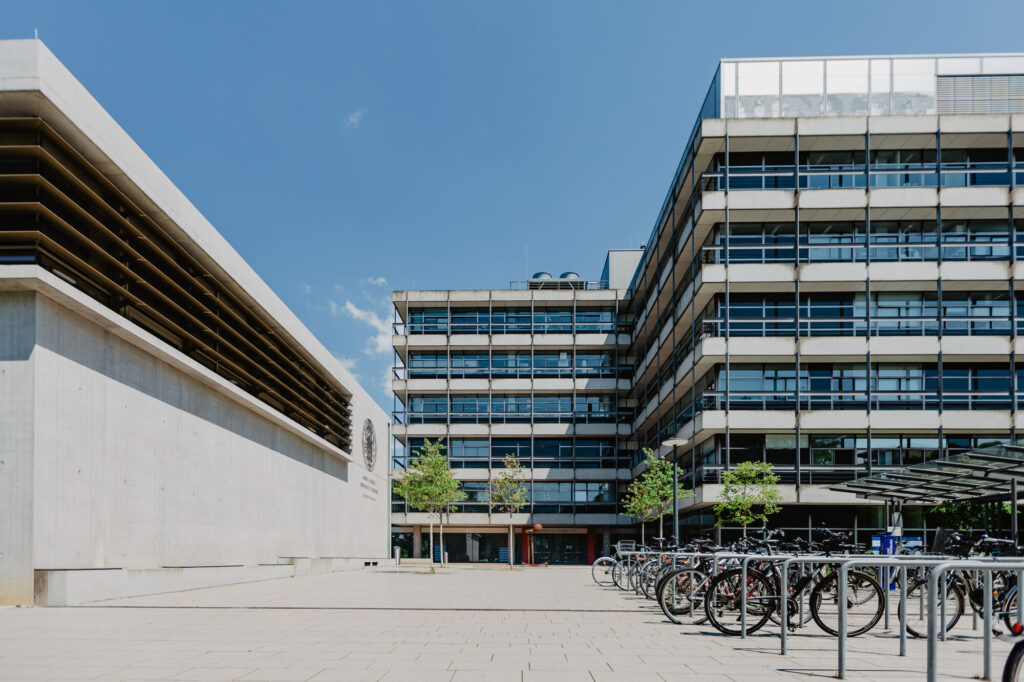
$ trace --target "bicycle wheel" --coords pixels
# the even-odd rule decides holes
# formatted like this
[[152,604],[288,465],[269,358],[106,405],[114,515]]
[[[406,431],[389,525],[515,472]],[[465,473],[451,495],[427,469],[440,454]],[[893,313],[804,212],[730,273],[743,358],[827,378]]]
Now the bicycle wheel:
[[663,612],[669,620],[677,624],[703,624],[707,619],[704,603],[708,579],[706,574],[698,570],[690,568],[680,568],[671,571],[659,585],[657,600]]
[[767,622],[779,599],[773,584],[764,574],[753,570],[748,571],[746,584],[742,584],[742,569],[735,568],[717,574],[709,583],[705,597],[705,611],[709,622],[722,633],[735,636],[740,636],[743,610],[742,594],[746,594],[747,635],[755,632]]
[[[907,633],[913,637],[922,638],[927,636],[928,598],[928,580],[918,580],[912,581],[907,591]],[[947,585],[945,600],[946,628],[947,633],[954,627],[965,611],[965,601],[963,593],[957,585]],[[902,616],[902,610],[897,606],[898,617]],[[941,615],[941,604],[938,604],[940,609]]]
[[[847,577],[847,635],[852,637],[865,633],[877,624],[884,611],[884,600],[882,590],[876,581],[866,574],[858,571],[850,571]],[[834,636],[838,636],[839,596],[837,573],[832,573],[817,583],[812,590],[810,598],[811,613],[815,621],[822,630]]]
[[624,591],[628,589],[627,579],[628,565],[620,560],[615,563],[612,569],[611,575],[615,586]]
[[610,557],[601,557],[595,561],[592,567],[592,576],[595,582],[601,586],[606,587],[614,585],[614,580],[612,576],[612,571],[616,563],[614,558]]
[[652,597],[651,588],[656,579],[657,572],[661,566],[652,561],[644,565],[640,570],[637,581],[639,590],[646,598],[651,599]]
[[1009,654],[1003,669],[1002,682],[1020,682],[1024,676],[1024,646],[1024,640],[1020,640],[1014,644]]
[[996,605],[996,612],[1001,613],[1003,621],[1006,626],[1008,632],[1013,632],[1013,626],[1018,622],[1017,613],[1017,603],[1019,591],[1016,585],[1008,589],[1009,590],[1001,604]]

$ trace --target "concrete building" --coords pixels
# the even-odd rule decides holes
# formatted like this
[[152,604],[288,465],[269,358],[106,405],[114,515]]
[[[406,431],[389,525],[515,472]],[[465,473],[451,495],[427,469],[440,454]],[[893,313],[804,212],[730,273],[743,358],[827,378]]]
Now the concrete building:
[[387,415],[40,41],[0,41],[0,550],[0,604],[67,603],[328,570],[374,562],[388,555]]
[[[632,412],[622,406],[630,388],[631,366],[625,355],[630,342],[622,297],[641,253],[637,251],[611,251],[604,271],[619,285],[611,289],[607,280],[589,283],[570,271],[557,278],[542,272],[508,290],[395,292],[396,320],[395,350],[400,361],[393,384],[396,401],[393,432],[398,443],[393,465],[401,469],[427,438],[444,438],[451,463],[468,497],[452,519],[453,528],[445,543],[452,560],[507,561],[507,538],[492,526],[508,523],[508,515],[491,515],[487,502],[487,482],[510,453],[529,469],[531,504],[515,518],[516,523],[542,523],[546,528],[533,542],[539,560],[567,563],[592,562],[594,552],[610,542],[613,528],[631,524],[619,511],[619,488],[630,479],[632,463],[624,445]],[[395,500],[393,510],[398,543],[413,555],[419,555],[426,515]],[[514,550],[522,555],[524,535]]]
[[[677,459],[695,498],[682,502],[681,524],[686,535],[710,532],[723,471],[743,460],[770,461],[780,474],[787,503],[774,524],[798,530],[823,523],[868,532],[882,524],[879,507],[828,490],[830,485],[886,468],[942,457],[989,443],[1018,441],[1019,407],[1024,380],[1017,362],[1024,298],[1016,282],[1024,245],[1024,54],[721,60],[649,240],[629,284],[600,294],[616,302],[617,413],[617,456],[635,465],[629,472],[616,468],[616,489],[638,473],[636,452],[645,447]],[[396,292],[399,363],[410,372],[415,343],[441,349],[463,343],[453,329],[459,306],[486,309],[494,298],[512,297],[522,307],[546,291],[503,292]],[[427,387],[395,380],[406,412],[420,391],[450,391],[456,380],[450,372]],[[401,331],[429,306],[435,311],[436,341]],[[928,517],[920,507],[908,510],[904,526],[924,530]],[[482,349],[502,338],[493,333],[474,342]],[[534,486],[550,472],[533,470]],[[673,448],[663,443],[683,439],[686,446]],[[409,422],[403,433],[427,428]],[[580,290],[559,303],[572,306]],[[571,520],[590,529],[590,518]]]

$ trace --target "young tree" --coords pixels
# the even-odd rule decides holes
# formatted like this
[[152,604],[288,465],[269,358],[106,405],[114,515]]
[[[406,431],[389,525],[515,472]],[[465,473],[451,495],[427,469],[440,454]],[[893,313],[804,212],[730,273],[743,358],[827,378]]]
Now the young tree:
[[[663,519],[665,514],[673,509],[673,495],[675,487],[672,463],[666,459],[657,457],[651,449],[645,448],[643,452],[645,456],[646,471],[630,484],[625,501],[625,514],[640,518],[642,535],[641,544],[645,544],[645,522],[655,519],[659,519],[659,536],[664,537]],[[689,489],[681,489],[678,493],[680,500],[694,495]]]
[[441,550],[442,564],[444,559],[443,542],[443,516],[455,508],[455,503],[465,498],[465,493],[461,491],[452,471],[448,467],[445,448],[440,437],[435,441],[426,439],[422,448],[414,453],[414,458],[409,467],[394,479],[393,490],[407,502],[411,508],[427,512],[430,521],[429,536],[429,548],[432,571],[434,554],[433,527],[435,516],[441,525]]
[[748,525],[758,521],[767,522],[769,516],[776,513],[781,509],[782,495],[778,487],[779,478],[770,463],[745,461],[737,464],[734,468],[722,473],[721,501],[716,504],[714,509],[719,518],[716,526],[728,521],[742,525],[744,537]]
[[491,508],[500,512],[507,512],[509,516],[508,556],[510,570],[514,565],[514,539],[513,516],[525,506],[527,499],[527,489],[524,468],[514,455],[506,455],[504,459],[504,470],[495,477],[489,481],[488,494]]

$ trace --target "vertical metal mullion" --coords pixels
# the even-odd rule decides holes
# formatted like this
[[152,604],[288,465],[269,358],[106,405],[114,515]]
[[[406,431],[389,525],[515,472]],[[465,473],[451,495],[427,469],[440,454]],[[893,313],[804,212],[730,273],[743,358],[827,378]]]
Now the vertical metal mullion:
[[730,384],[730,352],[729,348],[731,335],[729,327],[730,321],[729,309],[730,305],[729,266],[729,247],[730,227],[729,204],[729,136],[727,131],[724,138],[724,161],[725,195],[723,253],[723,260],[725,272],[724,295],[724,302],[725,372],[725,402],[724,406],[725,418],[725,446],[724,469],[729,470],[731,462],[731,430],[729,422]]
[[872,317],[871,313],[872,301],[870,266],[866,269],[865,288],[865,357],[866,379],[865,385],[866,399],[866,467],[867,475],[871,475],[873,468],[873,453],[871,447],[871,441],[872,433],[871,426],[873,393],[872,388],[873,375],[871,347],[871,331]]
[[1014,348],[1015,342],[1015,337],[1011,335],[1011,349],[1009,355],[1009,364],[1010,380],[1009,384],[1010,390],[1011,419],[1010,434],[1011,443],[1016,443],[1016,424],[1017,406],[1016,393],[1017,389],[1016,368],[1016,356]]
[[947,459],[948,451],[945,444],[943,423],[944,393],[943,380],[944,376],[942,343],[944,319],[941,272],[936,287],[937,299],[937,317],[938,321],[937,332],[938,345],[937,364],[937,380],[939,425],[938,429],[939,447],[939,459]]
[[696,420],[697,408],[695,389],[696,379],[696,310],[696,246],[695,242],[696,224],[696,218],[694,208],[695,177],[696,169],[695,164],[691,169],[691,189],[688,212],[691,222],[689,269],[690,275],[691,299],[690,303],[691,315],[690,333],[692,338],[690,343],[692,360],[690,369],[691,381],[690,399],[691,403],[691,469],[692,473],[691,488],[695,491],[697,484],[696,446],[697,442]]
[[801,392],[800,388],[801,376],[800,329],[800,215],[799,201],[800,197],[799,150],[799,130],[794,130],[794,304],[794,356],[795,378],[795,440],[794,455],[795,489],[799,492],[801,485],[802,470],[801,461]]
[[451,380],[452,376],[451,367],[451,348],[452,326],[452,311],[450,294],[446,296],[447,321],[446,322],[446,349],[447,379],[445,384],[446,406],[446,436],[450,442],[450,438],[452,413],[451,392]]
[[1013,199],[1015,184],[1013,137],[1012,127],[1007,133],[1007,159],[1009,174],[1008,228],[1008,239],[1010,247],[1009,290],[1009,313],[1011,346],[1010,351],[1011,426],[1010,439],[1012,443],[1016,443],[1017,387],[1015,344],[1017,334],[1016,311],[1015,275],[1016,255],[1016,237],[1015,233]]
[[[871,153],[870,130],[866,128],[864,137],[865,151],[865,193],[864,234],[865,246],[865,274],[866,278],[865,289],[865,330],[866,352],[865,358],[866,374],[866,410],[867,414],[865,440],[865,464],[866,470],[869,476],[873,469],[872,430],[871,426],[872,404],[872,393],[871,389],[872,373],[872,368],[870,344],[872,335],[871,298],[870,278],[872,245],[871,238],[871,213],[870,209],[871,197]],[[856,439],[854,445],[856,451]]]

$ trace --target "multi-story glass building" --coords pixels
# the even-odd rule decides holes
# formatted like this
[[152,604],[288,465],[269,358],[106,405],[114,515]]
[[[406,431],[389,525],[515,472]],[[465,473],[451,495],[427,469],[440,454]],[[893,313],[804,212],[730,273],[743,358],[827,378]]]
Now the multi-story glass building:
[[[720,63],[642,257],[625,291],[615,290],[619,375],[617,456],[633,466],[642,447],[676,456],[695,497],[684,502],[680,521],[688,534],[709,531],[722,471],[746,459],[770,461],[781,475],[787,503],[776,524],[800,529],[823,522],[868,530],[880,525],[878,508],[828,490],[830,485],[886,468],[937,458],[989,443],[1017,441],[1019,391],[1024,391],[1024,378],[1016,359],[1024,296],[1016,282],[1024,246],[1024,54],[724,60]],[[463,296],[462,292],[397,292],[399,321],[410,324],[442,295]],[[405,370],[411,372],[413,333],[395,338]],[[419,393],[410,381],[397,396],[407,408]],[[921,509],[907,511],[906,525],[926,525]],[[687,443],[674,451],[663,443],[681,438]],[[638,474],[635,466],[618,482]]]

